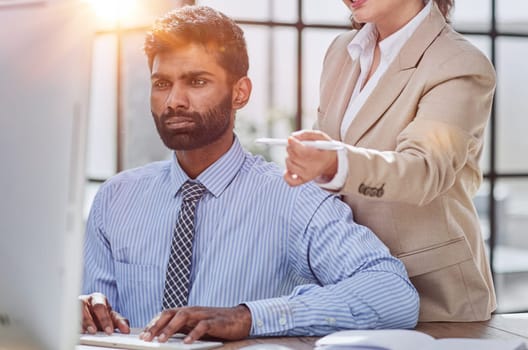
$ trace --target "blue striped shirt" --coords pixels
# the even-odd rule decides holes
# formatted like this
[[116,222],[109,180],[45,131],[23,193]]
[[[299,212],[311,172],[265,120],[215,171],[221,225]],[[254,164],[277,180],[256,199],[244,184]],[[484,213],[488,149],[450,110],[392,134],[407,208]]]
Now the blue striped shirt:
[[[311,184],[291,188],[283,180],[279,166],[245,152],[236,138],[231,149],[196,178],[208,189],[196,208],[189,305],[227,307],[245,303],[251,311],[252,319],[251,335],[323,335],[340,329],[399,328],[413,327],[417,321],[419,304],[417,292],[409,281],[404,267],[369,229],[354,223],[350,208],[337,197]],[[106,295],[113,308],[129,319],[132,327],[144,327],[162,308],[165,274],[170,252],[171,241],[181,202],[180,187],[189,179],[174,157],[169,161],[158,162],[120,173],[103,184],[94,200],[88,220],[85,240],[84,293],[100,292]]]

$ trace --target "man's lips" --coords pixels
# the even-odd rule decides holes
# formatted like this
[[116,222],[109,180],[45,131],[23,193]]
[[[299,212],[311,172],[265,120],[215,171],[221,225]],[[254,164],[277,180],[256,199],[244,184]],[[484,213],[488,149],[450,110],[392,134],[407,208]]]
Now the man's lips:
[[165,120],[164,121],[165,126],[169,129],[175,130],[188,128],[195,124],[195,122],[192,118],[175,116],[176,117],[170,117]]

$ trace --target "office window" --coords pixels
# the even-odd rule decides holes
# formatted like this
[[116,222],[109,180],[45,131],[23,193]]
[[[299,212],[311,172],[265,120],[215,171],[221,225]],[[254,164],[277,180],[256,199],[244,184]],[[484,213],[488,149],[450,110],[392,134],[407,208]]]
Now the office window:
[[122,36],[121,45],[121,108],[122,120],[119,139],[121,143],[121,153],[120,162],[123,169],[134,168],[156,160],[169,158],[170,153],[162,143],[157,132],[150,109],[150,75],[146,57],[143,50],[144,31],[132,31]]
[[302,14],[302,22],[306,24],[324,24],[345,26],[345,27],[349,25],[350,21],[349,22],[350,13],[347,8],[343,5],[342,1],[303,0],[302,5],[303,9]]
[[94,39],[93,54],[91,100],[90,109],[86,167],[87,185],[85,193],[85,216],[87,214],[95,193],[103,181],[120,171],[168,156],[169,152],[161,145],[150,116],[149,99],[149,73],[142,47],[143,36],[155,18],[171,9],[191,2],[183,0],[129,0],[125,1],[107,0],[83,0],[93,4],[97,19],[97,31]]
[[528,13],[525,1],[513,0],[496,0],[496,6],[497,26],[500,32],[507,32],[513,34],[528,34]]
[[246,36],[250,65],[248,74],[253,84],[252,94],[247,106],[237,112],[235,131],[244,147],[251,152],[260,154],[271,160],[281,161],[285,156],[283,148],[270,148],[255,144],[254,140],[259,137],[286,137],[295,130],[296,96],[297,87],[296,54],[297,39],[295,31],[290,28],[270,27],[248,24],[244,24],[243,28]]
[[[252,97],[249,104],[237,114],[236,131],[245,147],[283,166],[285,149],[256,146],[253,141],[257,136],[284,137],[294,130],[311,127],[316,118],[319,78],[325,50],[336,34],[349,29],[348,11],[340,0],[268,0],[259,1],[215,0],[180,1],[172,0],[135,0],[136,14],[109,25],[102,26],[94,45],[94,80],[87,192],[93,194],[100,182],[118,171],[168,157],[169,153],[162,145],[151,119],[148,96],[148,71],[141,48],[143,35],[155,16],[184,3],[196,3],[212,6],[233,17],[245,29],[250,59],[249,75],[253,82]],[[495,279],[498,298],[498,311],[528,311],[528,242],[524,228],[528,223],[528,156],[528,139],[523,133],[527,128],[528,102],[521,89],[528,78],[528,69],[523,59],[528,55],[528,2],[516,0],[457,0],[452,15],[452,25],[487,55],[497,68],[497,86],[494,108],[487,130],[481,166],[484,172],[484,182],[475,199]]]
[[497,106],[497,115],[501,117],[497,119],[497,137],[498,141],[497,148],[498,153],[497,162],[497,169],[501,172],[528,172],[528,156],[520,156],[519,150],[528,150],[528,139],[523,131],[528,130],[528,99],[523,87],[528,77],[528,66],[524,58],[528,53],[528,34],[527,37],[498,37],[497,42],[497,57],[496,68],[498,77],[498,82],[496,94]]
[[491,19],[492,7],[491,0],[455,0],[455,5],[454,10],[451,15],[451,20],[455,28],[456,28],[460,31],[475,31],[486,32],[491,30]]
[[311,128],[314,124],[317,118],[317,111],[319,99],[319,83],[323,60],[328,44],[343,30],[333,29],[308,28],[303,31],[303,47],[302,54],[303,72],[302,99],[303,103],[301,128]]
[[197,4],[210,6],[221,11],[230,17],[247,21],[255,21],[259,22],[263,21],[286,22],[295,22],[297,17],[298,5],[297,1],[272,0],[260,1],[244,1],[222,0],[208,0],[202,1],[198,0],[194,2]]
[[500,178],[495,187],[496,218],[497,228],[496,233],[494,267],[496,288],[500,312],[514,312],[522,310],[528,310],[528,297],[526,296],[528,288],[528,241],[525,228],[528,227],[528,181],[524,178]]
[[95,36],[92,62],[91,93],[88,141],[86,170],[88,178],[93,179],[105,179],[115,174],[117,167],[116,161],[117,147],[115,136],[117,132],[117,118],[116,114],[117,104],[117,79],[116,68],[117,53],[116,49],[117,41],[117,35],[112,33]]

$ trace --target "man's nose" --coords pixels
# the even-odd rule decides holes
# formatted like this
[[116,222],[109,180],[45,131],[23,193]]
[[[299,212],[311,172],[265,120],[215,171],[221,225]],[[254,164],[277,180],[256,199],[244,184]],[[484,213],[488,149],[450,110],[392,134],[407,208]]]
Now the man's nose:
[[187,94],[185,90],[174,86],[173,87],[170,92],[167,96],[166,103],[166,107],[171,108],[175,110],[180,109],[187,109],[189,106],[189,99]]

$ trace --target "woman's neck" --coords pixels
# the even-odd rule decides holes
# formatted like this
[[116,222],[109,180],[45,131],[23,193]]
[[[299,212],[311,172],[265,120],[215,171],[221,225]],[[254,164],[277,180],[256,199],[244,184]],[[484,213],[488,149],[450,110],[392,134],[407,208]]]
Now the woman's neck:
[[415,1],[411,1],[403,2],[399,12],[393,16],[388,17],[384,18],[384,22],[375,23],[378,33],[378,42],[381,41],[396,32],[403,27],[409,22],[423,9],[425,5],[422,0]]

